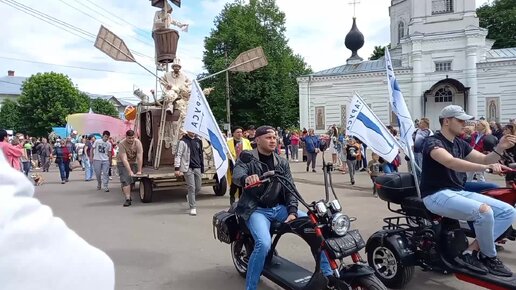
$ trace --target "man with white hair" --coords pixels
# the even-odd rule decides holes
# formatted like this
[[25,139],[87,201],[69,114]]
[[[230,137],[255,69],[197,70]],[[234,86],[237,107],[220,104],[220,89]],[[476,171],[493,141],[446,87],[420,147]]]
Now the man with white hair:
[[34,188],[30,181],[20,172],[8,166],[5,156],[0,153],[0,288],[12,290],[36,289],[41,290],[92,290],[113,290],[115,283],[113,262],[105,253],[89,244],[68,227],[60,218],[54,217],[51,208],[40,203],[37,199],[33,198]]

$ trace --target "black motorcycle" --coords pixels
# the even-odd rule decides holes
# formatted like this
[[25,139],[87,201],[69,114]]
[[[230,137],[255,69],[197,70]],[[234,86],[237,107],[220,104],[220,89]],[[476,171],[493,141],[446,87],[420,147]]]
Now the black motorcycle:
[[[353,289],[384,290],[385,286],[375,277],[374,272],[360,256],[358,251],[366,246],[358,230],[351,230],[350,225],[355,219],[349,217],[344,214],[333,189],[331,175],[334,166],[330,163],[325,163],[323,158],[323,167],[326,199],[310,203],[305,202],[290,180],[274,172],[268,172],[260,178],[260,182],[248,186],[252,187],[269,182],[277,182],[294,195],[298,201],[307,208],[307,216],[298,218],[288,223],[272,223],[270,231],[273,241],[262,274],[266,277],[284,289],[296,290]],[[248,262],[254,247],[253,238],[246,225],[244,220],[234,214],[231,209],[215,214],[213,218],[214,234],[220,241],[231,245],[231,254],[234,265],[237,271],[242,277],[246,277]],[[281,237],[288,233],[299,236],[310,246],[311,254],[315,261],[315,271],[310,271],[279,256],[275,249]],[[329,279],[323,275],[320,267],[321,253],[325,254],[333,271],[332,286],[328,286]],[[251,153],[241,152],[240,159],[244,162],[259,162]],[[343,259],[352,256],[353,264],[345,264]],[[331,189],[334,199],[330,201],[329,189]]]
[[460,226],[459,221],[435,215],[427,210],[422,200],[418,196],[413,177],[408,173],[397,173],[378,177],[376,181],[379,197],[387,202],[389,211],[398,214],[397,216],[384,218],[385,225],[382,230],[375,233],[367,240],[366,251],[369,264],[375,271],[378,278],[389,288],[404,288],[413,277],[415,265],[424,269],[444,273],[452,273],[460,280],[490,289],[516,289],[516,276],[508,277],[495,276],[491,274],[479,274],[465,268],[463,263],[459,256],[468,246],[468,240],[464,230]]

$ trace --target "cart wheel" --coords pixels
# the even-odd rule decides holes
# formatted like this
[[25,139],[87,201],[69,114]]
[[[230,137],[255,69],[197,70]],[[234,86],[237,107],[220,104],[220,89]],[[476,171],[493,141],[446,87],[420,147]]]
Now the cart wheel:
[[[223,196],[226,194],[227,188],[227,181],[225,175],[217,184],[213,186],[213,189],[216,196]],[[215,174],[214,179],[217,180],[217,175],[216,176]]]
[[152,184],[151,180],[147,178],[144,178],[140,180],[139,186],[139,190],[141,201],[144,203],[148,203],[152,201],[152,195],[153,191]]

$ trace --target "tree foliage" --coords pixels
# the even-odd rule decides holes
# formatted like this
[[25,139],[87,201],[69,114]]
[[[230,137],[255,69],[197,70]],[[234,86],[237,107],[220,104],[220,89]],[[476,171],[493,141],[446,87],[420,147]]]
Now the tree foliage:
[[9,129],[13,130],[17,132],[22,129],[22,124],[20,121],[20,116],[18,104],[14,101],[10,99],[5,99],[2,104],[2,106],[0,109],[0,129]]
[[90,107],[94,113],[99,114],[110,116],[117,118],[119,117],[119,114],[115,106],[108,100],[106,100],[98,98],[99,99],[92,99],[90,102]]
[[[243,0],[228,3],[214,21],[215,27],[205,41],[205,49],[203,59],[204,65],[209,74],[217,72],[227,67],[240,53],[258,46],[262,46],[268,59],[268,66],[249,73],[229,73],[231,108],[231,124],[245,126],[253,124],[258,126],[264,124],[286,127],[291,126],[298,126],[298,114],[299,110],[297,77],[312,72],[301,56],[294,54],[288,45],[288,41],[285,36],[285,14],[279,10],[274,0],[251,0],[247,3]],[[215,116],[223,124],[226,120],[226,97],[225,74],[221,75],[202,82],[203,87],[215,87],[215,91],[209,95],[208,100]]]
[[373,52],[369,58],[369,60],[376,60],[384,56],[385,54],[385,48],[388,47],[386,48],[390,49],[390,44],[386,46],[383,46],[375,46]]
[[87,112],[89,108],[89,102],[85,96],[76,88],[69,77],[63,74],[49,72],[47,73],[39,73],[31,76],[22,84],[22,94],[18,100],[19,107],[22,117],[24,123],[27,127],[25,132],[31,135],[38,136],[43,136],[49,133],[52,127],[60,127],[66,124],[66,116],[73,113]]
[[479,18],[481,27],[488,29],[488,34],[487,38],[495,40],[493,48],[497,49],[499,48],[516,47],[516,0],[495,0],[490,3],[486,3],[477,9],[477,15]]

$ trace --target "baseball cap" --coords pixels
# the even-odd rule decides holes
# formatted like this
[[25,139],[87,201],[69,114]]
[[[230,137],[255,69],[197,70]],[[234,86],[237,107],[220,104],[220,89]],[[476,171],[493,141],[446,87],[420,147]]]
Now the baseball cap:
[[474,117],[470,115],[466,114],[466,113],[463,108],[457,105],[449,105],[442,109],[439,115],[439,118],[454,118],[465,121],[474,119]]
[[257,128],[255,133],[255,137],[257,137],[270,133],[275,133],[275,131],[273,127],[264,125]]

